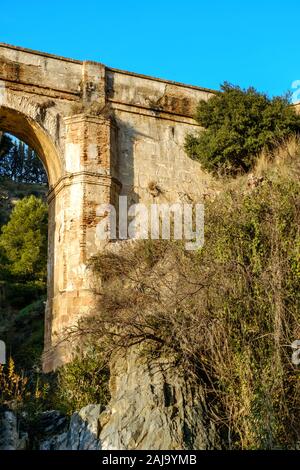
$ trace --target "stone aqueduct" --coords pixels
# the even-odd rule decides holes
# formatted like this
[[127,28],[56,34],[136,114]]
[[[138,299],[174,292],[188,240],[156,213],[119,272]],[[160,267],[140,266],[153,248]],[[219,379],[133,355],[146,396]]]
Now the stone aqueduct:
[[95,300],[86,266],[89,258],[101,248],[101,242],[96,238],[97,206],[103,203],[116,203],[119,195],[128,195],[129,203],[140,202],[147,204],[153,201],[153,196],[149,190],[149,182],[156,182],[162,190],[158,197],[161,202],[173,202],[199,199],[209,184],[207,175],[202,172],[200,166],[185,155],[183,146],[186,133],[197,128],[193,116],[198,99],[209,99],[213,91],[109,68],[100,63],[73,60],[0,43],[0,130],[12,133],[35,149],[44,163],[48,176],[50,189],[48,195],[49,211],[48,298],[46,308],[44,366],[45,371],[51,370],[66,360],[67,352],[57,346],[60,331],[65,327],[73,324],[79,316],[87,314],[95,304]]

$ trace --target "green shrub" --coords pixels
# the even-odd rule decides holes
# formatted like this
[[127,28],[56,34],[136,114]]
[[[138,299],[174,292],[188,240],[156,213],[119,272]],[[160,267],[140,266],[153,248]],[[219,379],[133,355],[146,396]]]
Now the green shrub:
[[[70,415],[89,404],[100,404],[104,407],[110,399],[108,384],[109,380],[109,368],[99,348],[89,346],[84,355],[79,354],[74,357],[73,361],[59,368],[56,372],[45,374],[37,367],[30,369],[22,367],[16,367],[14,360],[10,357],[7,365],[0,365],[0,406],[5,404],[15,409],[21,416],[26,415],[25,423],[28,431],[31,435],[38,434],[40,413],[52,409],[58,410],[64,414]],[[28,345],[24,345],[24,353],[28,350]]]
[[101,404],[105,406],[109,399],[109,391],[108,387],[109,373],[108,365],[103,359],[102,353],[96,348],[90,347],[83,356],[80,354],[75,357],[72,362],[61,367],[57,372],[57,387],[55,403],[56,407],[65,413],[70,414],[89,404]]
[[5,314],[0,312],[1,318],[1,328],[0,330],[1,338],[5,341],[8,353],[13,357],[16,363],[18,370],[23,369],[30,371],[34,367],[40,367],[41,358],[44,342],[44,317],[45,313],[44,296],[38,300],[28,305],[17,313],[9,311]]
[[189,156],[202,164],[203,168],[215,174],[235,174],[249,171],[253,166],[259,153],[264,149],[270,150],[280,142],[292,134],[300,132],[300,118],[291,106],[287,97],[278,97],[270,98],[266,95],[258,92],[252,87],[244,90],[239,87],[224,83],[221,87],[222,93],[218,93],[207,101],[200,101],[196,113],[196,121],[206,129],[197,135],[188,135],[186,139],[185,148]]
[[232,182],[217,199],[206,203],[204,248],[197,251],[185,251],[183,242],[154,241],[148,240],[126,245],[118,252],[104,252],[93,259],[94,272],[99,276],[99,314],[80,322],[79,334],[84,331],[100,344],[108,358],[115,351],[136,344],[143,344],[145,353],[152,357],[162,354],[194,377],[205,387],[209,412],[223,437],[223,447],[245,449],[296,448],[300,440],[300,389],[299,370],[291,363],[291,342],[300,336],[300,159],[299,152],[292,160],[270,169],[258,186],[250,190],[242,177],[234,187]]

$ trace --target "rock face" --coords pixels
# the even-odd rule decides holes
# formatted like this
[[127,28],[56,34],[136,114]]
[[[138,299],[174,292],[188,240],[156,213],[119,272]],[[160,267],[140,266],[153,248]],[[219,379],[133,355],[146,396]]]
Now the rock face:
[[98,439],[98,420],[101,410],[101,405],[89,405],[72,415],[71,420],[69,425],[66,418],[56,411],[52,411],[43,413],[40,422],[40,427],[42,428],[43,436],[38,446],[40,450],[100,450],[100,443]]
[[168,360],[158,359],[149,361],[144,358],[135,347],[125,353],[114,361],[111,371],[110,389],[112,398],[107,408],[99,417],[100,432],[99,437],[102,450],[124,450],[143,449],[150,450],[203,449],[218,448],[215,429],[208,417],[203,392],[200,387],[196,387],[189,377],[185,377],[184,372],[177,369]]
[[98,439],[99,433],[99,416],[103,407],[97,404],[98,405],[89,405],[81,409],[78,413],[74,413],[71,419],[67,442],[67,449],[72,450],[101,450],[101,445]]
[[[33,445],[41,450],[175,450],[215,449],[219,447],[217,435],[213,424],[209,418],[203,390],[197,385],[179,368],[166,359],[161,358],[150,360],[138,350],[135,346],[112,360],[110,385],[111,399],[105,410],[101,404],[91,404],[73,414],[70,421],[56,410],[42,413],[39,420],[39,433],[38,442]],[[0,449],[24,449],[27,441],[19,435],[16,416],[10,411],[5,411],[0,416]]]
[[27,447],[28,437],[26,433],[21,433],[18,428],[18,424],[16,416],[14,412],[8,409],[0,410],[0,450],[23,450]]
[[68,433],[68,419],[59,412],[55,410],[51,410],[41,414],[39,421],[40,438],[36,444],[39,450],[57,450],[66,448],[67,439]]
[[219,447],[218,437],[213,424],[209,419],[203,391],[200,386],[195,384],[180,368],[176,368],[169,360],[161,358],[148,360],[145,355],[141,355],[138,347],[128,349],[126,353],[120,354],[112,361],[110,385],[111,399],[105,411],[101,405],[89,405],[73,415],[68,430],[47,440],[40,445],[40,449],[101,450],[181,450],[210,449]]

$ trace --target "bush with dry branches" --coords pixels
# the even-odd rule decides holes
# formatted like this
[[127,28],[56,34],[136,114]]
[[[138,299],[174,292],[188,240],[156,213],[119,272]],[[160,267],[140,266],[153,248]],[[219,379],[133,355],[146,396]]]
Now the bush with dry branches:
[[224,447],[245,449],[270,448],[298,448],[300,440],[300,393],[299,370],[291,362],[291,342],[300,337],[300,162],[298,150],[291,161],[287,156],[285,162],[266,171],[258,186],[250,190],[243,179],[239,185],[230,186],[216,199],[206,204],[205,237],[204,248],[195,252],[185,251],[183,243],[172,241],[143,241],[124,243],[119,247],[100,254],[92,260],[92,267],[98,278],[99,307],[94,316],[80,321],[74,334],[95,340],[100,346],[106,358],[119,349],[142,343],[146,355],[167,354],[205,386],[210,410],[223,433]]

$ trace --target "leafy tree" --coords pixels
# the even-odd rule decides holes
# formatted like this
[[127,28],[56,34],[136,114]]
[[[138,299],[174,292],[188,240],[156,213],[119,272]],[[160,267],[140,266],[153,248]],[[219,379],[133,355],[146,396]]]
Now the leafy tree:
[[259,153],[264,149],[269,150],[292,134],[300,132],[300,117],[290,105],[288,96],[269,98],[266,94],[260,93],[251,87],[245,90],[225,82],[221,87],[222,92],[218,93],[207,101],[201,100],[198,105],[196,115],[197,122],[207,130],[196,135],[188,135],[185,144],[185,148],[189,156],[202,164],[203,168],[215,174],[235,174],[249,171],[253,166]]
[[41,199],[32,195],[17,202],[11,214],[9,222],[2,228],[2,233],[0,237],[0,246],[4,251],[7,262],[7,267],[12,275],[22,280],[46,280],[47,240],[47,206]]

